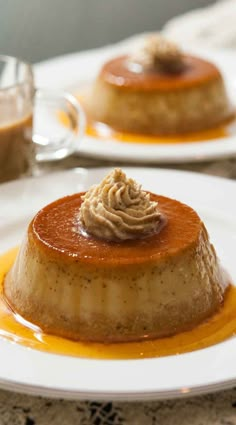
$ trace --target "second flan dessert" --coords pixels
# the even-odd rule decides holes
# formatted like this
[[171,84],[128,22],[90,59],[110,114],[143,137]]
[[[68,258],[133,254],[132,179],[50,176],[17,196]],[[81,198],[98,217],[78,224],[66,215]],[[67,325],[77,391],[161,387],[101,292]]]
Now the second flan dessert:
[[217,66],[210,62],[188,54],[184,54],[178,46],[162,37],[153,35],[146,39],[144,45],[136,53],[117,57],[104,64],[94,84],[86,103],[88,114],[95,121],[104,123],[118,131],[155,135],[180,135],[184,133],[196,132],[219,126],[234,116],[233,108],[229,100],[221,73]]
[[107,342],[125,342],[172,335],[192,328],[215,313],[223,303],[227,282],[218,262],[215,251],[209,240],[204,224],[193,209],[173,199],[143,191],[140,185],[125,175],[120,169],[115,169],[98,185],[93,187],[85,193],[80,193],[57,200],[39,211],[30,224],[14,265],[6,276],[4,284],[4,293],[9,303],[15,311],[47,332],[76,340]]

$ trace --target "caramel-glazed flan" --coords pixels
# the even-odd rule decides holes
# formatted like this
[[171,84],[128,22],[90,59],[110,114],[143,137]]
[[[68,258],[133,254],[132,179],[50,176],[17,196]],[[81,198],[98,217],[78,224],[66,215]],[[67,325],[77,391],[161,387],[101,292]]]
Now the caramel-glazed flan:
[[[46,332],[77,340],[108,342],[125,342],[172,335],[192,328],[218,310],[223,302],[226,285],[226,281],[217,259],[215,251],[209,240],[207,232],[202,221],[193,209],[175,200],[151,193],[141,192],[139,185],[130,189],[125,176],[120,170],[115,170],[103,183],[98,196],[98,187],[93,188],[85,194],[80,193],[57,200],[39,211],[30,224],[14,265],[5,278],[4,287],[5,296],[12,308],[26,319],[38,325]],[[134,236],[141,228],[144,233]],[[96,202],[91,206],[90,200],[96,198]],[[103,205],[101,201],[101,193],[103,197]]]
[[147,40],[142,50],[135,55],[126,55],[114,58],[104,64],[93,86],[87,101],[87,108],[89,116],[95,121],[102,122],[119,131],[143,134],[164,135],[179,135],[208,129],[222,124],[233,117],[234,113],[227,94],[221,73],[217,66],[210,62],[191,55],[182,53],[177,46],[161,37],[152,37]]

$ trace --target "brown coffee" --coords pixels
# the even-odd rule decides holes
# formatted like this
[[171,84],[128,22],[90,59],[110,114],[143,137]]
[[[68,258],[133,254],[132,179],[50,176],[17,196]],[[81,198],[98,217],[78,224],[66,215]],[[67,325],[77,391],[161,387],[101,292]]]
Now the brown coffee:
[[35,157],[34,150],[34,146],[32,140],[32,121],[33,123],[32,113],[22,119],[5,125],[0,125],[0,182],[2,182],[15,179],[21,176],[25,176],[30,174],[33,162]]

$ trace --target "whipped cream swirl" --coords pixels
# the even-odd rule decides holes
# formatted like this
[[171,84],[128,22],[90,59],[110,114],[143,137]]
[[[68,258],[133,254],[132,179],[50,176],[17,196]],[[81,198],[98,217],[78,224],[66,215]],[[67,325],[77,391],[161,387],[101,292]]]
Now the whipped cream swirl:
[[83,201],[80,211],[80,220],[84,229],[90,234],[96,237],[108,240],[115,241],[139,238],[155,232],[159,226],[161,216],[157,208],[157,202],[150,201],[150,194],[142,190],[140,185],[132,179],[126,177],[125,173],[120,169],[115,169],[98,185],[92,186],[83,197]]
[[156,69],[164,72],[173,73],[177,73],[182,71],[184,67],[183,53],[179,47],[173,42],[168,40],[161,35],[157,34],[153,34],[148,37],[144,40],[144,44],[141,46],[139,50],[130,57],[130,61],[137,64],[141,65],[143,69]]

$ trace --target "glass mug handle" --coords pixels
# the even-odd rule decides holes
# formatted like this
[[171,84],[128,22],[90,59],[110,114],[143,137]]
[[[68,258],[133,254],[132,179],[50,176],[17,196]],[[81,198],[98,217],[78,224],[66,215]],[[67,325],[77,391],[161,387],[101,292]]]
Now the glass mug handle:
[[[35,93],[34,102],[35,111],[34,116],[33,139],[36,149],[36,163],[40,162],[55,161],[62,159],[73,153],[84,135],[86,120],[83,110],[80,104],[74,96],[66,92],[56,90],[56,91],[41,89],[36,89]],[[38,131],[38,127],[42,127],[44,128]],[[57,133],[60,127],[60,135]],[[39,124],[40,120],[43,123]]]

